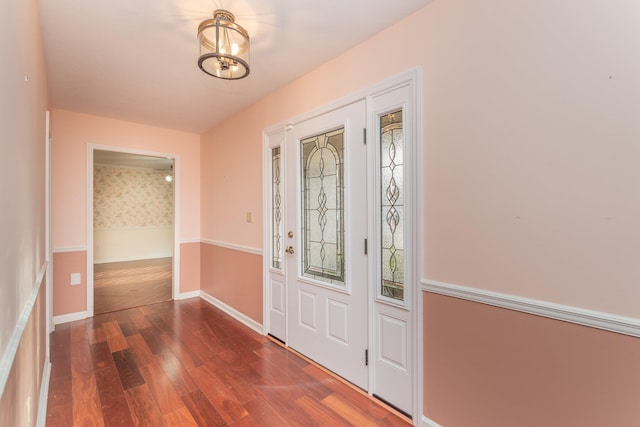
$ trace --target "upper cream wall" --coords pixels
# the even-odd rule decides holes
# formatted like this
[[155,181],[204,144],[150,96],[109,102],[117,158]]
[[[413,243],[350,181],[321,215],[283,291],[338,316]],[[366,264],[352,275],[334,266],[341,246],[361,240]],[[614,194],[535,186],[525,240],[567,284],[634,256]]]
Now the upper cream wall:
[[52,210],[53,248],[85,247],[87,243],[86,229],[87,201],[87,148],[90,143],[173,155],[179,158],[179,162],[175,184],[180,186],[180,217],[179,228],[181,240],[199,239],[200,233],[200,151],[198,135],[189,133],[82,114],[61,110],[53,110],[52,115]]
[[[0,237],[0,368],[10,368],[13,362],[6,351],[12,334],[37,282],[38,275],[45,263],[45,116],[48,103],[46,78],[38,19],[37,4],[36,0],[22,1],[0,1]],[[20,401],[15,410],[18,415],[23,416],[24,402]],[[27,365],[32,361],[25,361],[21,372],[26,375]],[[37,394],[32,394],[32,402],[37,402]],[[17,393],[17,390],[6,389],[6,393]],[[26,384],[23,390],[33,392]],[[34,343],[24,343],[28,346]]]
[[[640,114],[640,56],[635,51],[640,29],[636,22],[640,7],[633,1],[564,0],[560,2],[512,0],[439,0],[275,93],[202,136],[203,238],[261,248],[261,129],[350,94],[416,65],[423,69],[424,213],[424,278],[620,314],[639,317],[640,265],[632,258],[640,244],[640,163]],[[245,212],[253,209],[255,224],[245,223]]]

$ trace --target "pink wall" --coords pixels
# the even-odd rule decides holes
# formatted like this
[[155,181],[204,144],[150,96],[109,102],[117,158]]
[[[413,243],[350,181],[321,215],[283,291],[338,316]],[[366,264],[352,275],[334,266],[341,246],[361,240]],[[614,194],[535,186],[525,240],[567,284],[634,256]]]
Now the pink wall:
[[603,3],[596,1],[558,3],[492,0],[485,2],[458,0],[433,3],[406,23],[420,35],[419,60],[425,68],[425,184],[423,188],[425,209],[424,278],[431,279],[640,318],[639,292],[640,266],[632,257],[640,243],[640,188],[637,184],[640,124],[635,118],[640,110],[640,85],[635,77],[640,71],[640,60],[627,50],[640,35],[640,28],[632,17],[638,12],[637,4],[621,1]]
[[31,23],[38,22],[37,2],[33,0],[14,5],[1,4],[0,13],[4,24],[0,24],[0,61],[2,68],[0,107],[0,158],[2,162],[2,170],[0,182],[0,239],[3,254],[0,259],[0,350],[2,356],[35,283],[37,276],[45,261],[45,116],[48,103],[46,80],[39,28]]
[[86,311],[87,292],[86,285],[86,273],[81,274],[81,285],[70,286],[70,275],[79,272],[86,272],[87,259],[86,251],[74,251],[72,252],[58,252],[53,254],[53,316],[57,316],[82,312]]
[[36,0],[0,1],[0,157],[2,164],[0,175],[0,246],[2,251],[0,265],[0,426],[34,426],[39,408],[39,398],[46,358],[46,281],[47,265],[45,204],[46,172],[46,130],[45,121],[48,104],[46,71],[39,27],[38,4]]
[[200,290],[200,251],[201,243],[182,243],[180,251],[180,277],[181,291],[182,293]]
[[[200,239],[200,140],[199,135],[60,110],[53,110],[52,115],[52,222],[54,250],[85,250],[87,243],[86,226],[87,204],[87,152],[89,143],[171,155],[176,157],[176,183],[179,187],[179,230],[180,240]],[[86,310],[86,265],[80,265],[80,260],[76,256],[59,253],[55,258],[61,261],[62,273],[58,274],[58,266],[55,264],[54,294],[53,298],[56,315],[65,314]],[[199,268],[199,258],[190,260],[191,256],[199,256],[196,252],[187,250],[186,254],[181,254],[181,263]],[[83,283],[79,286],[70,287],[68,272],[82,272]],[[193,290],[195,286],[191,280],[185,290]],[[71,265],[75,270],[67,272]],[[191,279],[198,278],[192,272]]]
[[[637,8],[629,2],[567,2],[556,6],[544,2],[448,0],[434,3],[274,93],[202,136],[202,162],[216,166],[203,172],[203,238],[259,247],[262,229],[242,223],[245,210],[253,209],[261,195],[261,131],[266,127],[355,92],[418,64],[423,69],[424,135],[424,239],[423,278],[640,318],[639,264],[632,257],[640,243],[640,196],[638,158],[640,95],[640,60],[629,50],[640,31],[633,18]],[[393,60],[380,61],[381,52],[393,52]],[[217,208],[224,199],[225,209]]]
[[175,179],[180,191],[180,240],[199,238],[200,232],[200,153],[199,136],[195,134],[143,125],[60,110],[53,110],[52,114],[53,206],[53,247],[60,248],[86,246],[87,160],[87,145],[96,144],[170,154],[179,157],[179,175]]
[[201,247],[201,290],[221,301],[261,324],[263,320],[262,291],[262,260],[260,256],[245,252],[229,249],[214,245],[203,243]]
[[526,426],[573,426],[590,427],[613,426],[636,426],[640,424],[638,405],[640,401],[640,340],[627,336],[490,306],[425,292],[423,297],[424,307],[424,413],[432,420],[445,427],[488,426],[497,427]]
[[[262,248],[262,174],[261,127],[253,125],[262,121],[252,114],[252,109],[232,120],[218,133],[219,128],[202,136],[201,150],[202,172],[202,193],[201,197],[202,211],[202,238],[254,248]],[[246,212],[252,212],[254,222],[246,223]],[[220,141],[230,141],[225,143]]]

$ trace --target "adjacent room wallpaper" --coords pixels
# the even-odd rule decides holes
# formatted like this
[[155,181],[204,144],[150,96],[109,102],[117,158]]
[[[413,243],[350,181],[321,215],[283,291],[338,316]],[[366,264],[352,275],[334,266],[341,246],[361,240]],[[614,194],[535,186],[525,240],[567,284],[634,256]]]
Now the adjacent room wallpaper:
[[94,169],[94,228],[98,230],[155,227],[169,227],[173,225],[174,210],[173,203],[173,183],[165,181],[166,173],[150,169],[135,168],[95,164]]

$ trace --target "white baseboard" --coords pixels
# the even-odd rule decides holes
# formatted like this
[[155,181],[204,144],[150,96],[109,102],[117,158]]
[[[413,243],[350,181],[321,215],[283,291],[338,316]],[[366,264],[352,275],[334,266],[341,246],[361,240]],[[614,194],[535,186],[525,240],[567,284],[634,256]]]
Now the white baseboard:
[[509,309],[581,325],[619,333],[636,337],[640,337],[640,319],[628,317],[570,306],[485,290],[429,280],[422,280],[422,290],[425,291]]
[[148,260],[153,260],[164,259],[173,257],[173,252],[169,252],[163,255],[146,257],[142,256],[133,256],[129,257],[119,258],[94,259],[94,264],[104,264],[120,262],[126,262]]
[[51,365],[50,361],[47,356],[44,363],[42,379],[40,387],[40,393],[38,405],[38,409],[36,423],[36,427],[45,427],[46,423],[47,408],[48,402],[48,395],[50,379],[51,369]]
[[443,427],[434,421],[423,415],[421,419],[421,427]]
[[192,291],[188,292],[180,293],[176,299],[179,300],[183,300],[193,298],[202,296],[201,295],[201,291],[199,290],[195,290],[197,291]]
[[263,326],[259,323],[240,312],[231,307],[207,293],[203,291],[200,291],[200,297],[207,302],[212,305],[216,307],[253,330],[262,335],[264,335]]
[[85,320],[88,316],[88,311],[82,311],[84,312],[79,312],[62,315],[56,316],[53,317],[53,324],[56,325],[60,324],[67,323],[79,320]]

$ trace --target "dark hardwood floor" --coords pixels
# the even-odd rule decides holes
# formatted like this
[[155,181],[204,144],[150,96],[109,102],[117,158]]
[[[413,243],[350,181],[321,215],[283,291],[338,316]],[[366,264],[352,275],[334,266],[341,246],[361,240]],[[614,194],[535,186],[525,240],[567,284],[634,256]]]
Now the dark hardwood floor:
[[90,426],[120,427],[133,426],[356,426],[406,426],[410,424],[366,395],[270,340],[256,333],[200,299],[170,301],[96,316],[90,319],[57,326],[51,341],[52,364],[46,426],[51,427]]
[[98,314],[171,300],[172,296],[172,258],[155,259],[108,263],[94,265],[94,313]]

